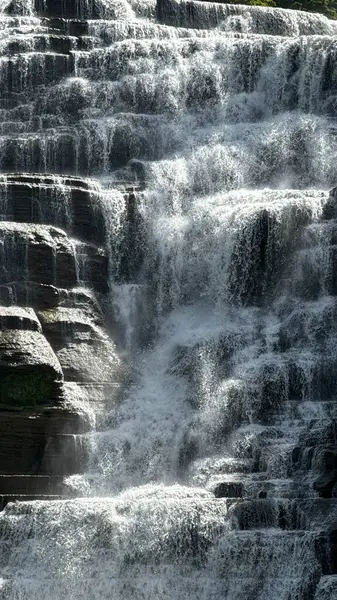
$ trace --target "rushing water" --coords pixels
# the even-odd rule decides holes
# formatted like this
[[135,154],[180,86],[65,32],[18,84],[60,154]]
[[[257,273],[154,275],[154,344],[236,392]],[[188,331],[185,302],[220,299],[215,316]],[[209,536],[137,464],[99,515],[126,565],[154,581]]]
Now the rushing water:
[[[68,51],[56,52],[45,21],[36,16],[32,2],[4,1],[0,25],[0,84],[3,91],[0,110],[0,170],[66,173],[98,178],[97,190],[107,226],[110,255],[110,302],[121,351],[133,374],[118,408],[111,401],[98,416],[100,431],[89,435],[90,461],[87,474],[70,477],[66,483],[78,499],[10,505],[0,515],[0,599],[5,600],[249,600],[324,600],[335,583],[328,577],[318,585],[323,570],[317,555],[320,519],[305,520],[300,498],[312,507],[319,506],[312,484],[321,461],[316,439],[329,444],[328,430],[336,414],[337,348],[336,209],[329,192],[337,180],[337,25],[320,16],[279,10],[168,0],[156,11],[153,1],[132,1],[78,2],[78,17],[93,17],[81,49],[71,33],[62,42]],[[126,266],[121,251],[121,232],[128,215],[124,196],[115,186],[123,180],[145,188],[135,194],[134,232]],[[215,498],[213,491],[218,483],[230,484],[245,500]],[[54,178],[65,203],[55,222],[69,227],[68,199]],[[257,499],[261,489],[268,493],[267,499]],[[298,461],[291,460],[299,447]]]

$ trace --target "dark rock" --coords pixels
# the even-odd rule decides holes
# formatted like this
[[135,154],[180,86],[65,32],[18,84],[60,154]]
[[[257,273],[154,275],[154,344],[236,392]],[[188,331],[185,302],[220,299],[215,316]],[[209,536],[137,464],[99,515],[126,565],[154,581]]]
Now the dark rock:
[[330,192],[330,194],[328,200],[324,206],[323,207],[323,218],[328,220],[332,219],[336,219],[337,215],[337,188],[333,188]]
[[331,528],[329,532],[329,538],[330,558],[330,572],[333,574],[337,574],[337,523],[335,523],[334,528]]
[[[104,243],[106,235],[104,222],[98,191],[88,188],[87,181],[68,178],[42,176],[26,176],[18,174],[18,177],[12,175],[2,176],[3,181],[0,181],[0,207],[2,203],[3,220],[14,221],[20,223],[33,223],[53,225],[64,229],[70,234],[80,239],[96,243]],[[57,90],[58,97],[63,97],[64,91]]]
[[98,18],[100,14],[99,9],[95,0],[91,2],[85,3],[80,0],[35,0],[35,8],[38,14],[50,17],[58,17],[70,19],[79,19]]
[[[49,439],[61,434],[68,433],[72,435],[87,432],[90,426],[88,418],[60,405],[56,407],[49,407],[26,411],[21,410],[0,412],[0,474],[39,474],[50,475],[50,472],[43,471],[42,466],[46,446]],[[0,492],[7,493],[8,489],[0,488]]]
[[62,230],[50,226],[21,224],[9,222],[0,222],[0,284],[7,284],[13,281],[33,281],[48,285],[55,285],[59,287],[75,287],[77,280],[75,250],[73,244]]
[[135,282],[139,277],[144,257],[146,246],[144,227],[143,221],[139,209],[140,195],[135,193],[130,193],[125,196],[126,206],[126,214],[125,223],[121,237],[120,246],[117,253],[121,256],[118,275],[121,282]]
[[[103,248],[87,244],[78,244],[76,246],[76,256],[79,281],[85,282],[95,289],[98,293],[106,294],[109,290],[109,261],[106,252]],[[63,286],[67,288],[71,286]]]
[[315,480],[314,485],[314,490],[317,491],[322,498],[332,498],[332,492],[333,488],[337,481],[337,471],[335,468],[334,470],[323,473],[319,478]]
[[292,462],[296,464],[299,460],[301,455],[301,448],[299,447],[295,447],[292,452]]
[[51,493],[56,494],[62,492],[62,481],[58,478],[45,475],[18,475],[0,474],[0,496],[7,495],[24,495],[47,494]]
[[58,17],[53,18],[45,19],[42,20],[43,24],[49,28],[61,31],[71,36],[84,36],[88,35],[89,30],[89,26],[87,21],[76,20],[70,19],[65,19]]
[[45,225],[20,224],[11,222],[0,222],[0,286],[10,285],[13,281],[22,283],[26,281],[55,286],[61,288],[74,288],[80,279],[82,285],[88,284],[104,294],[108,291],[108,259],[104,250],[92,244],[77,243],[67,237],[66,233],[60,229]]
[[41,333],[37,331],[19,330],[5,330],[0,333],[0,404],[10,406],[33,406],[42,404],[51,403],[60,398],[63,375],[60,365],[50,345]]
[[216,498],[243,498],[243,482],[223,482],[218,484],[217,484],[213,491]]
[[41,85],[46,85],[61,80],[64,76],[73,74],[74,67],[72,55],[67,54],[37,53],[33,53],[29,58],[22,54],[15,55],[10,57],[2,68],[5,72],[2,79],[3,93],[12,93],[19,94],[23,92],[28,88],[32,90]]
[[232,518],[234,517],[237,522],[239,529],[252,529],[270,527],[277,527],[279,523],[279,508],[275,501],[264,500],[258,499],[260,500],[249,500],[237,503],[230,508],[229,511]]
[[[48,494],[38,493],[32,494],[8,494],[0,495],[0,511],[4,510],[8,503],[23,502],[30,502],[38,500],[45,501],[60,500],[64,497],[62,495],[58,495],[47,493]],[[8,591],[5,589],[5,594]],[[2,597],[4,600],[5,596]]]
[[61,294],[60,290],[54,286],[36,283],[26,281],[28,282],[13,282],[0,286],[0,303],[6,306],[19,305],[30,306],[35,309],[45,309],[54,307],[60,302]]
[[40,473],[52,473],[59,476],[68,476],[74,474],[83,472],[88,460],[88,450],[85,443],[85,438],[79,436],[75,436],[71,434],[62,434],[58,434],[48,438],[44,447],[44,451],[40,466]]
[[115,346],[102,329],[95,324],[88,314],[80,309],[61,307],[47,311],[39,312],[39,317],[45,334],[54,349],[62,367],[64,375],[67,381],[90,382],[117,382],[123,370],[121,362],[117,355]]
[[41,332],[41,326],[33,309],[29,308],[21,308],[17,306],[8,307],[4,307],[0,306],[0,331],[9,330],[16,330],[14,329],[23,330],[36,331]]

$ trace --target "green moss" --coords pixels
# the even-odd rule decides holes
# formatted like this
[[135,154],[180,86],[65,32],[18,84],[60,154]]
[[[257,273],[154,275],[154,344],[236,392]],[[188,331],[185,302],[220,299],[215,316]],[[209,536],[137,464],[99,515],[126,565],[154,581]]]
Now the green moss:
[[23,370],[17,369],[9,370],[5,373],[0,373],[0,404],[19,406],[33,406],[41,404],[51,399],[54,389],[54,378],[51,373],[46,372],[42,367]]

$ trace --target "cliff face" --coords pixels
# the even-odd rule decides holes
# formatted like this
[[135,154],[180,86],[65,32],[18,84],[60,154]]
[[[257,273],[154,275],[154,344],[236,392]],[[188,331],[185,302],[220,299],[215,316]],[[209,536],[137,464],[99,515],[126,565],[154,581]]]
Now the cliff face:
[[[114,396],[125,373],[110,334],[113,329],[110,316],[109,273],[116,248],[121,256],[120,277],[125,281],[138,262],[132,260],[128,248],[135,240],[135,196],[123,183],[112,191],[126,216],[119,230],[119,240],[113,239],[114,216],[106,215],[106,194],[95,181],[85,178],[89,174],[101,173],[104,164],[124,163],[125,144],[120,134],[120,150],[111,144],[104,151],[104,142],[89,122],[81,122],[80,117],[93,101],[81,78],[75,78],[77,65],[74,52],[92,50],[95,40],[89,33],[88,19],[102,16],[102,2],[69,0],[24,2],[13,0],[6,3],[2,10],[2,26],[0,78],[1,82],[0,201],[0,420],[6,430],[0,441],[0,453],[3,458],[0,464],[0,496],[61,493],[60,481],[46,486],[47,476],[60,477],[82,471],[86,460],[81,435],[90,429],[90,402],[101,402]],[[78,400],[87,400],[89,415],[79,411]]]
[[82,434],[91,427],[88,415],[76,411],[76,399],[88,397],[100,401],[115,388],[123,371],[115,347],[107,333],[103,312],[108,296],[108,238],[101,209],[99,193],[86,179],[16,174],[1,175],[0,188],[0,202],[1,210],[0,233],[0,416],[2,432],[0,442],[0,492],[4,504],[11,498],[61,494],[62,490],[62,476],[80,472],[85,465],[85,452],[80,442]]

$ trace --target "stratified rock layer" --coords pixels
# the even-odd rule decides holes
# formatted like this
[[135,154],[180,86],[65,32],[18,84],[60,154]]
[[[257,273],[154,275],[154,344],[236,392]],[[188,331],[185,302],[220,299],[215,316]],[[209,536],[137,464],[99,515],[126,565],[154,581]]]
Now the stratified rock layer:
[[83,471],[87,456],[83,437],[90,427],[88,417],[78,412],[79,399],[103,402],[105,398],[114,396],[123,373],[116,349],[105,328],[102,308],[108,289],[108,247],[100,195],[94,183],[86,179],[19,174],[0,177],[0,303],[0,416],[2,432],[0,440],[0,494],[3,506],[13,498],[54,497],[63,493],[62,477]]

